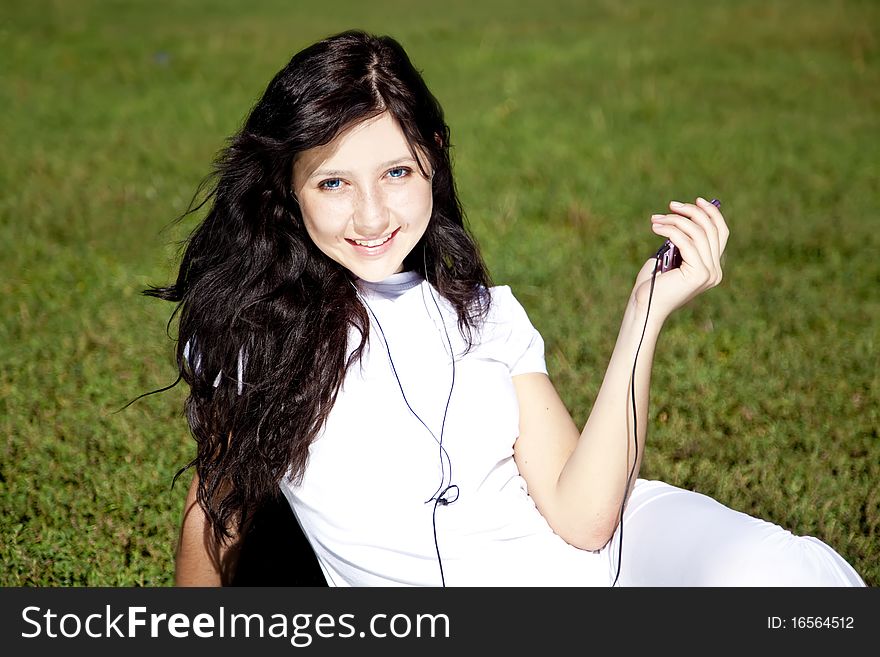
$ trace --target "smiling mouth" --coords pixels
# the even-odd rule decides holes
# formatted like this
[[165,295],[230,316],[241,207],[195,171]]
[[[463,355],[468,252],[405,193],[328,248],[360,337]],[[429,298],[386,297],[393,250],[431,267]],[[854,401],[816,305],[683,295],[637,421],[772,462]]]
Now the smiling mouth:
[[400,228],[396,228],[392,233],[385,237],[373,240],[357,240],[345,238],[349,243],[368,248],[375,248],[384,244],[390,240],[399,232]]

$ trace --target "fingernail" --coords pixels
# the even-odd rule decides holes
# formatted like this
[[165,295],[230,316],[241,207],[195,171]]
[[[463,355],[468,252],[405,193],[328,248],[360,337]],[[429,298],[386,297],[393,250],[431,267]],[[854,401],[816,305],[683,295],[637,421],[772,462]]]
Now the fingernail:
[[697,200],[698,202],[707,203],[706,199],[705,199],[702,197],[698,197]]
[[682,203],[675,201],[673,201],[670,203],[671,207],[678,208],[683,207],[683,205]]
[[651,217],[652,221],[653,220],[661,219],[665,216],[661,214],[653,214]]

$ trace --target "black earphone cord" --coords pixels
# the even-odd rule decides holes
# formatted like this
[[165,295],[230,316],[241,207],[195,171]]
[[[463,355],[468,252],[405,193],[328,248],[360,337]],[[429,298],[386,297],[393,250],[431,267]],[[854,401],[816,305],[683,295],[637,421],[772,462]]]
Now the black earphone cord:
[[[433,501],[432,519],[433,535],[440,573],[442,587],[446,586],[444,571],[437,538],[436,515],[437,505],[447,506],[457,501],[459,494],[458,486],[452,483],[452,470],[451,459],[443,444],[445,424],[455,381],[455,358],[448,332],[440,309],[433,292],[429,290],[433,302],[439,314],[449,348],[449,352],[452,363],[452,379],[444,411],[439,440],[427,425],[411,406],[406,396],[391,355],[389,343],[380,322],[370,306],[362,296],[361,299],[375,322],[382,336],[391,367],[406,406],[412,414],[425,428],[438,444],[440,451],[441,482],[434,494],[425,503]],[[450,484],[444,487],[446,480],[446,469],[444,463],[444,455],[449,467],[449,478]],[[447,500],[446,493],[454,489],[455,497]]]
[[619,536],[617,572],[611,586],[613,587],[617,584],[620,574],[622,558],[623,533],[624,529],[623,520],[625,504],[635,471],[638,460],[638,446],[637,413],[635,394],[635,384],[637,361],[640,349],[646,332],[655,283],[656,275],[660,268],[662,255],[665,250],[665,245],[655,255],[655,265],[652,272],[650,289],[645,321],[634,359],[631,380],[631,399],[633,419],[634,458],[632,466],[628,474],[624,494],[619,513]]

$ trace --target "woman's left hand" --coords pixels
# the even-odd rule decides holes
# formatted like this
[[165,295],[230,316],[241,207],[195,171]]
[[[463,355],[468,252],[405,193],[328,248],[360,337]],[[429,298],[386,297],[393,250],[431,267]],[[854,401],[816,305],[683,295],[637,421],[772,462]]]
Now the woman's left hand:
[[[672,213],[652,216],[652,228],[655,233],[668,239],[678,248],[682,257],[681,267],[663,273],[657,272],[650,311],[652,317],[663,320],[674,311],[701,293],[719,284],[722,279],[721,257],[728,241],[729,230],[722,214],[716,206],[702,198],[697,198],[695,204],[671,202],[669,206]],[[657,259],[653,256],[642,268],[638,275],[631,297],[639,308],[647,308],[650,291],[652,273],[657,265]]]

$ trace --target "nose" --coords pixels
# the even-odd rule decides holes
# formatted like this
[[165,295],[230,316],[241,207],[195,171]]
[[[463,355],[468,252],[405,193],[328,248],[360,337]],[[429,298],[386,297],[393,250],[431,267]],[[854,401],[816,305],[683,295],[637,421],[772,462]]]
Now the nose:
[[359,238],[368,239],[375,239],[381,237],[385,234],[390,223],[390,212],[381,189],[376,186],[368,186],[361,189],[359,193],[353,215],[353,226]]

